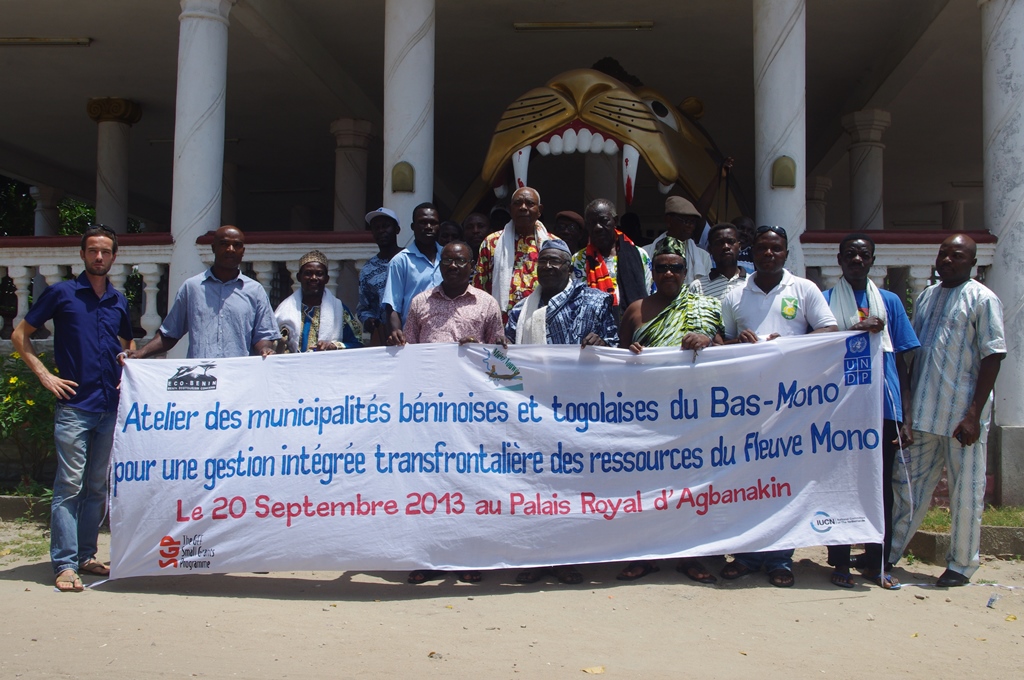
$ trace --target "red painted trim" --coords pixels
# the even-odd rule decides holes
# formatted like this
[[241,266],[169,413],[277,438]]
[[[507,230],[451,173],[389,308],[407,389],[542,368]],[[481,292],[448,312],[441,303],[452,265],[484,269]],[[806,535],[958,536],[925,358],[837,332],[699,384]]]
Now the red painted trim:
[[[0,237],[0,248],[22,248],[29,247],[36,248],[41,247],[64,248],[72,247],[80,249],[81,241],[81,236],[31,236],[27,237]],[[134,246],[173,245],[173,239],[171,233],[145,233],[141,234],[118,234],[118,247]]]
[[[955,233],[963,233],[969,236],[977,243],[997,243],[997,237],[987,231],[976,231],[954,232],[942,230],[921,231],[917,230],[883,230],[877,231],[865,232],[879,245],[903,244],[908,245],[938,245]],[[801,243],[840,243],[851,231],[806,231],[800,237]]]
[[[246,232],[245,237],[247,245],[264,244],[296,244],[305,243],[336,244],[373,243],[372,233],[368,231],[269,231],[267,232]],[[210,245],[213,241],[213,232],[208,232],[195,240],[197,244]]]

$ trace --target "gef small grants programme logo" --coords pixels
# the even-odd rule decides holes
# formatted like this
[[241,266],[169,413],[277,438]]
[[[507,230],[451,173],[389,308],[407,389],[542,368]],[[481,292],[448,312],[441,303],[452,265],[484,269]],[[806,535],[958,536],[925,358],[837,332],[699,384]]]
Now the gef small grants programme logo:
[[203,545],[204,534],[186,534],[177,539],[170,535],[166,535],[161,538],[158,545],[158,565],[161,569],[178,568],[189,570],[207,570],[212,568],[212,559],[215,555],[215,549]]

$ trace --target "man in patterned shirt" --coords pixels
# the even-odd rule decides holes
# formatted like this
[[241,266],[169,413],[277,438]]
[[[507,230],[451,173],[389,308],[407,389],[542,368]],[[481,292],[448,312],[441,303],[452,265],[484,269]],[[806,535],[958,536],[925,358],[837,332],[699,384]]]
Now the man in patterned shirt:
[[539,219],[543,209],[538,191],[529,187],[522,187],[513,194],[511,202],[511,219],[503,229],[487,236],[480,247],[473,285],[491,294],[498,302],[505,321],[508,312],[514,305],[532,292],[537,282],[536,266],[540,245],[551,237]]
[[935,584],[940,587],[964,586],[980,565],[980,533],[986,483],[986,446],[990,407],[988,403],[1006,348],[1000,299],[986,287],[970,278],[976,262],[976,243],[964,234],[948,237],[940,246],[935,266],[940,282],[923,291],[916,302],[913,325],[922,346],[916,351],[911,369],[911,416],[914,444],[904,453],[905,473],[896,466],[891,562],[897,562],[929,509],[931,495],[945,464],[949,476],[951,531],[947,568]]
[[588,287],[571,278],[570,249],[564,241],[554,238],[543,244],[538,262],[538,286],[531,295],[518,303],[510,312],[505,328],[505,335],[510,343],[525,344],[568,344],[614,346],[618,344],[618,326],[611,307],[611,297],[605,293]]
[[606,199],[595,199],[585,208],[584,219],[589,240],[588,245],[573,257],[573,272],[575,278],[589,286],[610,294],[617,318],[633,302],[649,295],[652,290],[650,259],[645,251],[636,247],[630,239],[618,229],[618,217],[612,202]]
[[371,345],[384,345],[386,338],[380,330],[388,328],[387,318],[384,311],[382,300],[387,280],[389,263],[394,256],[402,250],[397,241],[397,237],[401,230],[396,214],[389,209],[383,207],[366,214],[365,220],[379,249],[378,254],[368,260],[361,270],[359,277],[359,301],[355,312],[365,332],[371,335]]

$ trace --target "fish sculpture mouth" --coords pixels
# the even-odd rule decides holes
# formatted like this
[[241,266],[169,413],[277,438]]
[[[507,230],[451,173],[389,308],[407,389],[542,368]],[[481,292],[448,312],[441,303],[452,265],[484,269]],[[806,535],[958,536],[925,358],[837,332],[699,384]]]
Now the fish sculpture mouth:
[[702,186],[715,176],[718,152],[702,130],[686,118],[657,91],[647,87],[631,88],[615,78],[595,70],[578,69],[559,74],[541,87],[526,92],[507,107],[496,127],[481,173],[481,178],[500,198],[504,197],[506,164],[511,162],[517,188],[527,186],[529,162],[532,154],[543,156],[579,153],[603,154],[620,157],[625,200],[630,205],[635,195],[636,175],[640,159],[644,160],[658,181],[663,194],[669,194],[677,184],[692,195],[698,195]]

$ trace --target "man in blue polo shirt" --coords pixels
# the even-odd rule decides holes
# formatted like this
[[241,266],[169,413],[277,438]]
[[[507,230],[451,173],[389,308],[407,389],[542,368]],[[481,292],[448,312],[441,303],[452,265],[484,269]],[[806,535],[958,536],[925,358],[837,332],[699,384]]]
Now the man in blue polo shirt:
[[421,292],[441,284],[441,276],[439,265],[440,249],[436,243],[439,226],[439,213],[432,203],[424,203],[414,207],[412,227],[414,238],[412,243],[392,258],[388,266],[387,282],[381,302],[389,323],[388,345],[405,345],[404,334],[402,328],[406,319],[412,299]]
[[[867,277],[874,260],[875,242],[865,234],[853,233],[840,242],[837,260],[844,274],[836,286],[823,293],[835,316],[840,330],[865,330],[882,334],[884,376],[882,461],[883,475],[884,544],[865,544],[865,551],[857,561],[863,576],[885,589],[897,589],[901,584],[889,574],[885,563],[892,544],[892,512],[894,500],[893,473],[897,452],[913,443],[912,426],[910,419],[910,394],[907,369],[903,354],[921,346],[900,299],[896,294],[880,289]],[[831,580],[837,587],[852,588],[850,546],[841,546],[828,546],[828,562],[834,569]]]
[[273,344],[280,336],[268,295],[260,283],[240,273],[240,267],[245,250],[244,234],[236,226],[224,225],[215,232],[212,247],[214,255],[214,264],[203,273],[187,279],[178,291],[171,309],[153,339],[139,350],[126,352],[124,357],[133,359],[162,354],[171,349],[187,333],[189,337],[188,358],[213,358],[242,357],[257,354],[265,357],[274,353]]
[[[54,439],[58,464],[53,490],[51,518],[51,559],[58,591],[83,591],[79,572],[107,576],[110,569],[96,558],[99,527],[103,517],[107,492],[107,472],[115,425],[121,370],[116,356],[131,343],[132,329],[126,298],[108,282],[107,274],[117,255],[117,235],[105,226],[91,226],[82,237],[80,255],[86,269],[79,277],[50,286],[41,294],[11,337],[14,347],[45,388],[56,396]],[[37,356],[30,336],[49,319],[54,319],[54,357],[60,376],[51,373]]]

